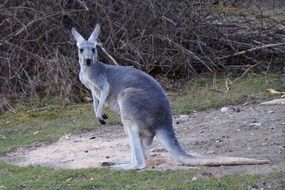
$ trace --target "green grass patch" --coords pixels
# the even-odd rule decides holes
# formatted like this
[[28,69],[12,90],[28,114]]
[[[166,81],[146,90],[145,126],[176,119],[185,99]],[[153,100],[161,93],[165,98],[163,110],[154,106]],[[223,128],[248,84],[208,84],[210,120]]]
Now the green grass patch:
[[[196,170],[160,171],[117,171],[105,169],[83,169],[75,170],[67,169],[55,170],[43,167],[21,167],[0,163],[0,189],[27,189],[31,190],[35,189],[39,190],[70,189],[133,189],[141,190],[156,189],[188,189],[207,190],[211,189],[228,190],[242,189],[246,190],[251,189],[251,187],[259,186],[265,183],[270,184],[273,179],[281,180],[285,176],[281,173],[270,174],[266,177],[255,175],[233,176],[216,177],[214,176],[205,176],[197,175]],[[193,181],[193,176],[197,176],[197,180]]]
[[[49,143],[58,139],[62,136],[67,133],[78,133],[86,131],[92,130],[96,127],[101,126],[96,118],[91,104],[82,104],[80,105],[70,106],[62,108],[56,107],[52,107],[46,110],[37,112],[31,112],[29,113],[23,110],[19,111],[15,114],[11,113],[7,113],[0,115],[0,154],[12,151],[19,147],[32,144],[34,145],[38,143]],[[116,124],[120,121],[118,115],[108,109],[105,109],[105,113],[109,114],[108,124]]]
[[211,108],[216,108],[225,106],[230,104],[235,105],[246,102],[253,103],[258,103],[273,97],[273,96],[266,91],[269,87],[278,90],[282,90],[282,84],[277,74],[270,74],[266,75],[258,74],[249,74],[236,81],[237,77],[230,76],[208,77],[210,76],[201,77],[191,81],[188,89],[181,93],[170,96],[172,108],[174,114],[186,114],[191,113],[194,109],[199,111],[204,110]]

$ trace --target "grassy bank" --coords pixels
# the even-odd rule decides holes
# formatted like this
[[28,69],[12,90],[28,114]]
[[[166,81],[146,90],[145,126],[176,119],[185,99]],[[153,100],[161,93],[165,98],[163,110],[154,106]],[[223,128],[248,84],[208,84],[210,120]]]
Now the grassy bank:
[[183,113],[185,114],[190,113],[194,110],[198,111],[205,110],[211,108],[217,108],[222,107],[226,105],[236,105],[248,102],[249,103],[260,103],[260,102],[274,97],[266,91],[270,88],[282,90],[282,85],[278,75],[272,74],[267,75],[255,74],[251,74],[240,78],[231,76],[219,76],[215,77],[211,76],[201,77],[191,81],[187,86],[189,87],[180,94],[176,94],[170,97],[172,104],[172,109],[175,114]]

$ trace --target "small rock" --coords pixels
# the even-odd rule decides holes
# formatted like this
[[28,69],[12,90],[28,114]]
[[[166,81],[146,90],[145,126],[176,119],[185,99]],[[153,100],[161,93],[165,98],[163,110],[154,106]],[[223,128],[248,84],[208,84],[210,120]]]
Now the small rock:
[[222,142],[222,139],[218,139],[214,142],[218,143]]
[[180,115],[179,118],[182,119],[189,118],[188,115]]
[[196,181],[198,178],[194,176],[193,178],[192,176],[192,181]]
[[87,103],[92,102],[92,98],[86,96],[86,97],[83,98],[83,101]]
[[162,148],[156,148],[149,151],[153,152],[167,152],[166,149]]
[[115,165],[115,163],[111,162],[102,162],[101,166],[104,167]]
[[266,113],[271,114],[275,112],[271,110]]
[[94,136],[92,137],[88,138],[90,139],[95,139],[97,137]]
[[258,127],[262,126],[261,125],[261,123],[253,122],[255,123],[250,123],[249,126]]
[[221,110],[221,112],[228,112],[229,110],[229,108],[227,107],[222,107]]
[[72,134],[65,134],[63,137],[64,139],[69,140],[71,135]]
[[257,185],[253,185],[251,188],[251,190],[258,190],[259,189]]
[[233,110],[234,111],[239,113],[241,111],[239,107],[234,107]]
[[106,156],[106,159],[109,159],[110,157],[111,156]]
[[181,124],[179,123],[184,122],[188,120],[189,118],[189,116],[187,115],[180,115],[176,120],[176,124]]
[[206,153],[210,154],[212,154],[216,153],[212,150],[213,151],[209,151]]
[[83,151],[86,153],[88,153],[88,150]]

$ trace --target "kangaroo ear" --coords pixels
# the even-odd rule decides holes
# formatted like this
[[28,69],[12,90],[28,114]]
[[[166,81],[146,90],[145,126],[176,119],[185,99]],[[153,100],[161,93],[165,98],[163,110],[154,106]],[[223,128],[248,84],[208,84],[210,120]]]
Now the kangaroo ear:
[[97,42],[98,37],[100,32],[100,25],[98,24],[96,24],[96,26],[94,30],[90,36],[88,40],[89,42],[93,42],[93,43]]
[[72,29],[72,34],[75,39],[77,43],[77,46],[80,46],[78,45],[84,41],[86,40],[78,33],[74,27]]

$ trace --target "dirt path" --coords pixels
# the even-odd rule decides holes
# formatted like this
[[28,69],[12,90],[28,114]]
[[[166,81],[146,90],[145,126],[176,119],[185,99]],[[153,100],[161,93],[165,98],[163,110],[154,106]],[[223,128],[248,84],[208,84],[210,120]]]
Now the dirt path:
[[[235,166],[213,167],[199,167],[202,171],[218,175],[222,174],[267,173],[277,171],[285,171],[285,105],[264,106],[260,105],[248,105],[246,106],[232,107],[226,112],[221,112],[221,109],[194,113],[190,115],[184,115],[176,116],[174,120],[178,138],[186,151],[191,152],[214,156],[215,155],[238,156],[270,160],[271,164],[255,166]],[[122,126],[107,126],[96,128],[93,132],[79,135],[65,135],[56,143],[39,147],[32,149],[21,149],[16,152],[11,153],[1,160],[23,166],[28,165],[39,165],[48,166],[56,168],[94,168],[101,167],[102,162],[129,162],[130,150],[129,141],[124,131]],[[161,170],[170,169],[189,169],[190,167],[184,166],[172,159],[162,146],[155,140],[151,150],[152,159],[148,164],[148,169],[157,169]]]

